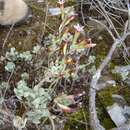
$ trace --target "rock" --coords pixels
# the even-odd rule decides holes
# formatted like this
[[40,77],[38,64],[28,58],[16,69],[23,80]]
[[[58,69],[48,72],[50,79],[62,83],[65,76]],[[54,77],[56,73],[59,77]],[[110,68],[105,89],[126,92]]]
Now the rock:
[[126,115],[130,116],[130,106],[125,106],[123,110],[123,113]]
[[101,77],[98,82],[97,86],[98,90],[99,90],[103,89],[107,87],[107,88],[110,87],[115,87],[116,85],[116,81],[114,80],[113,79],[111,75],[105,75],[101,76]]
[[116,81],[114,80],[110,80],[106,81],[108,85],[116,86]]
[[119,126],[121,127],[110,129],[113,130],[130,130],[130,124],[126,124],[122,126]]
[[52,128],[52,126],[50,125],[44,125],[43,129],[41,130],[51,130]]
[[121,73],[125,71],[126,73],[126,71],[130,71],[130,65],[126,65],[128,66],[116,66],[114,70],[114,72]]
[[116,125],[118,127],[124,124],[125,124],[125,123],[127,120],[123,114],[123,108],[116,103],[115,103],[111,106],[107,107],[107,109],[108,113],[112,120]]
[[[49,14],[52,14],[50,15],[55,16],[61,14],[61,9],[57,7],[58,8],[49,8],[48,10]],[[67,15],[71,16],[75,14],[74,7],[72,6],[68,6],[70,7],[65,7],[64,10]]]
[[122,81],[126,82],[129,86],[130,84],[130,65],[126,65],[128,66],[116,66],[112,71],[112,73],[117,73],[121,75]]
[[39,0],[36,2],[40,3],[44,2],[44,0]]
[[112,98],[114,102],[115,102],[121,106],[124,107],[126,104],[126,102],[124,98],[120,95],[116,94],[112,94]]

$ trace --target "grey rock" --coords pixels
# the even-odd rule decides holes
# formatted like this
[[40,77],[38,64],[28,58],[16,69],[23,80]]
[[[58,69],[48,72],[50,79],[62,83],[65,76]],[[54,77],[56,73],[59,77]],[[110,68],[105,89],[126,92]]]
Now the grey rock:
[[117,127],[124,125],[127,120],[125,116],[123,114],[123,108],[116,103],[115,103],[111,106],[107,107],[107,111],[112,120],[115,124]]
[[124,98],[120,95],[116,94],[112,94],[112,98],[114,102],[115,102],[121,106],[124,107],[126,104],[126,102]]
[[130,117],[130,106],[124,106],[123,113],[129,115]]
[[130,124],[126,124],[122,126],[119,126],[121,127],[110,129],[113,130],[130,130]]
[[[57,7],[58,8],[49,8],[48,10],[49,14],[53,16],[60,15],[61,13],[61,9]],[[74,7],[72,6],[68,6],[70,7],[65,7],[64,10],[66,14],[70,16],[75,14]]]

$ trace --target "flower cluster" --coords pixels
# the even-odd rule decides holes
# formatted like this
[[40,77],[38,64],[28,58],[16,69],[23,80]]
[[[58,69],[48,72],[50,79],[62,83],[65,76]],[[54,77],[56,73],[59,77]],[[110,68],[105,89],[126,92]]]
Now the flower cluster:
[[75,28],[77,32],[82,32],[84,27],[79,25],[80,24],[76,24],[75,26],[74,24],[74,28]]

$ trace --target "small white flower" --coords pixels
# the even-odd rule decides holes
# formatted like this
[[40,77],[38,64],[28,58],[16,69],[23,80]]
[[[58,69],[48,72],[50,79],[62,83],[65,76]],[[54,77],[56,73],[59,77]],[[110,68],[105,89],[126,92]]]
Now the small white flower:
[[76,24],[75,26],[74,24],[74,28],[79,32],[82,32],[84,27],[79,25],[80,24]]
[[64,0],[60,0],[57,2],[61,5],[62,5],[66,2]]

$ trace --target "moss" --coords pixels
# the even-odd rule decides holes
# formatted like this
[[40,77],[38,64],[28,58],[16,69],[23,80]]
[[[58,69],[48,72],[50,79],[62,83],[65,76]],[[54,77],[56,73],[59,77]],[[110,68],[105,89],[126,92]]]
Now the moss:
[[112,76],[115,81],[121,81],[122,78],[120,74],[116,73],[112,73]]
[[113,104],[112,95],[113,94],[118,94],[123,96],[128,104],[130,105],[130,89],[129,87],[125,87],[118,86],[114,87],[110,87],[106,89],[99,91],[97,97],[97,109],[99,120],[100,120],[102,125],[107,129],[111,129],[111,128],[115,127],[115,125],[110,118],[106,110],[106,107],[111,105]]
[[102,121],[102,125],[106,128],[106,130],[112,129],[111,128],[115,127],[115,125],[110,118],[111,117],[106,117],[108,118],[104,118]]
[[108,69],[109,67],[110,73],[115,67],[115,65],[111,60],[108,64]]
[[117,86],[115,87],[109,87],[106,89],[102,90],[99,92],[98,93],[97,100],[99,101],[100,99],[100,102],[104,105],[102,106],[106,107],[113,104],[112,95],[113,94],[117,92],[119,88]]
[[101,123],[106,129],[107,130],[111,129],[111,128],[115,127],[115,125],[109,116],[105,108],[101,107],[101,103],[99,107],[97,107],[97,111],[98,117]]
[[114,123],[113,123],[108,114],[106,110],[107,105],[108,106],[111,106],[113,104],[112,95],[113,94],[118,92],[119,88],[118,86],[114,87],[109,87],[106,89],[99,91],[97,95],[97,110],[99,119],[101,122],[101,123],[107,130],[112,128],[115,127]]
[[66,123],[64,127],[64,130],[81,130],[85,129],[85,124],[82,123],[83,121],[85,123],[84,116],[88,117],[88,112],[85,111],[87,110],[82,109],[78,110],[78,111],[73,113],[70,115],[68,115],[69,118]]
[[[108,45],[106,45],[106,41],[104,40],[100,41],[97,41],[97,45],[94,49],[94,53],[96,54],[94,54],[96,57],[96,67],[98,67],[103,59],[105,58],[108,52]],[[98,42],[99,42],[99,43],[98,44]]]
[[99,104],[98,103],[99,107],[101,104],[101,102],[104,107],[105,107],[113,104],[112,95],[113,94],[115,94],[122,95],[125,99],[128,104],[130,104],[130,88],[127,86],[123,86],[123,87],[116,85],[118,86],[113,87],[109,87],[106,89],[99,91],[97,95],[97,101]]

